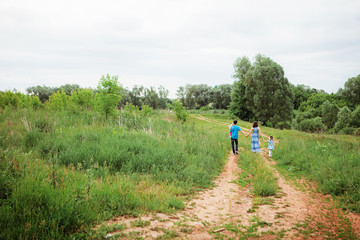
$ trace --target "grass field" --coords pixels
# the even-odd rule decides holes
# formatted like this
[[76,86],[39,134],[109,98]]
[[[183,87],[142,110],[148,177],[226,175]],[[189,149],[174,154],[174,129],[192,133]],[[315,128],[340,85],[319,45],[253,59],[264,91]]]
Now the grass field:
[[183,125],[174,119],[174,115],[169,112],[158,112],[148,118],[132,116],[120,120],[116,118],[105,121],[94,112],[87,111],[76,114],[64,112],[54,112],[6,109],[1,111],[0,120],[0,172],[1,199],[0,206],[0,239],[35,239],[88,238],[87,234],[94,225],[113,216],[122,215],[135,215],[147,212],[171,212],[184,207],[183,201],[198,189],[209,187],[224,165],[227,152],[226,138],[227,134],[216,128],[209,128],[200,121],[193,119]]
[[[152,212],[170,213],[184,208],[184,201],[190,198],[197,190],[212,187],[212,181],[222,169],[230,151],[228,127],[232,120],[227,114],[212,113],[203,115],[224,125],[203,121],[191,116],[185,124],[176,121],[174,114],[167,111],[156,112],[150,117],[131,115],[105,120],[92,110],[75,113],[24,110],[2,109],[0,113],[0,239],[88,239],[92,227],[106,219],[121,215],[136,215]],[[360,213],[360,150],[359,138],[349,136],[308,134],[296,131],[275,129],[262,127],[262,131],[280,141],[273,154],[278,169],[289,176],[304,177],[315,182],[319,190],[334,195],[343,208]],[[241,166],[246,172],[243,179],[251,175],[252,190],[256,196],[276,195],[277,187],[274,177],[259,155],[255,155],[250,152],[250,141],[240,136],[239,144],[243,149]],[[251,128],[251,123],[239,121],[240,127]]]

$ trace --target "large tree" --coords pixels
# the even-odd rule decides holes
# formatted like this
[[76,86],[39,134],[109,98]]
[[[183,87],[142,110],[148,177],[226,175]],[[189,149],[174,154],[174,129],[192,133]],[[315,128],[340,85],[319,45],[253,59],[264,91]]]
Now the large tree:
[[333,128],[337,120],[337,115],[339,111],[339,109],[337,105],[336,104],[332,104],[331,102],[327,100],[322,105],[322,121],[327,127],[329,129]]
[[252,103],[252,98],[250,99],[246,97],[246,91],[250,89],[246,87],[244,83],[245,79],[245,75],[250,72],[251,66],[252,68],[249,58],[245,57],[241,57],[236,60],[234,64],[234,68],[235,72],[233,78],[238,80],[234,82],[231,95],[230,110],[231,113],[239,118],[244,120],[248,120],[254,117],[254,113],[249,109],[249,99]]
[[[254,114],[256,119],[263,122],[268,125],[280,127],[286,126],[289,127],[292,118],[293,102],[293,94],[288,80],[284,76],[284,71],[282,67],[271,59],[260,54],[255,57],[255,62],[249,66],[246,56],[237,60],[234,65],[235,69],[235,75],[244,86],[245,94],[239,103],[236,102],[232,103],[234,105],[239,104],[243,105],[245,100],[246,109],[247,108]],[[233,96],[232,100],[235,100],[236,96]]]
[[189,109],[199,109],[200,107],[207,106],[210,102],[210,95],[211,87],[205,84],[194,85],[188,84],[187,84],[184,90],[181,86],[177,92],[179,98],[181,102],[184,96],[184,105]]
[[210,101],[212,102],[213,106],[213,108],[218,109],[227,109],[231,101],[231,95],[232,85],[230,84],[221,84],[223,85],[218,85],[211,89],[210,94]]
[[354,108],[358,105],[360,104],[360,74],[356,77],[350,78],[345,84],[345,86],[343,92],[342,92],[343,94],[349,102],[349,105]]

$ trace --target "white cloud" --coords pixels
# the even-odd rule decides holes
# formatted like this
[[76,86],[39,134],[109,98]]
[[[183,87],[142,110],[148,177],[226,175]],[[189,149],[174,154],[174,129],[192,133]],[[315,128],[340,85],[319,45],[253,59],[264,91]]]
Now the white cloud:
[[39,84],[53,86],[69,83],[92,87],[96,86],[101,75],[106,74],[118,75],[124,86],[140,85],[149,86],[163,85],[170,90],[170,95],[175,96],[177,87],[189,84],[206,83],[210,85],[232,83],[233,63],[237,57],[246,56],[252,58],[259,53],[264,54],[283,66],[286,75],[293,84],[305,84],[328,91],[337,91],[348,78],[360,74],[360,68],[360,2],[355,0],[350,1],[312,1],[308,0],[299,2],[281,0],[273,1],[216,1],[212,0],[178,1],[157,0],[153,1],[49,1],[1,0],[0,5],[0,90],[15,88],[21,90]]

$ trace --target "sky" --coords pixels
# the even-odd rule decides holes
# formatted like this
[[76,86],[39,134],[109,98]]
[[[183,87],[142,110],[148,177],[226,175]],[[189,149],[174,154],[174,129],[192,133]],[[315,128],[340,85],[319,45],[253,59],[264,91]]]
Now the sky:
[[178,88],[187,84],[207,84],[211,86],[222,84],[232,84],[234,71],[233,64],[237,58],[247,56],[252,62],[257,54],[263,54],[283,67],[285,75],[292,84],[302,84],[331,93],[343,87],[347,80],[360,74],[360,0],[307,0],[299,1],[277,0],[270,1],[260,0],[133,0],[129,1],[115,0],[94,1],[90,0],[64,0],[60,1],[46,0],[0,0],[0,90],[16,90],[24,92],[26,88],[37,85],[55,87],[65,84],[78,84],[82,87],[96,88],[101,76],[107,74],[119,76],[119,83],[130,90],[135,85],[152,86],[156,88],[161,85],[169,90],[169,97],[175,97]]

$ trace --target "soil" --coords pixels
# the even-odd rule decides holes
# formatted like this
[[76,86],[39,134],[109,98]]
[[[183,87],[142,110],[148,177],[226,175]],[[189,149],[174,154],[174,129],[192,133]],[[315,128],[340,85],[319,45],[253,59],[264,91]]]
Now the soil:
[[[331,196],[316,192],[314,185],[304,180],[287,180],[274,168],[275,162],[267,156],[266,149],[262,149],[263,159],[269,164],[278,180],[279,192],[276,196],[260,199],[264,202],[259,204],[259,197],[253,196],[250,185],[243,187],[236,183],[242,170],[238,167],[241,162],[241,148],[240,155],[229,154],[228,160],[223,171],[215,181],[215,187],[198,193],[196,197],[187,203],[184,210],[172,215],[156,213],[139,218],[127,217],[118,217],[106,222],[110,225],[117,224],[127,225],[127,229],[117,232],[109,233],[107,237],[121,233],[117,239],[172,239],[256,239],[360,239],[360,216],[353,213],[347,213],[335,207],[335,203]],[[140,220],[144,223],[142,227],[132,227],[134,222]]]

